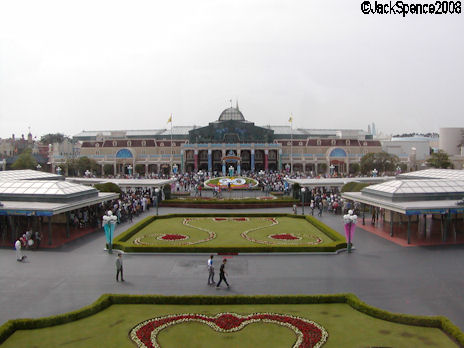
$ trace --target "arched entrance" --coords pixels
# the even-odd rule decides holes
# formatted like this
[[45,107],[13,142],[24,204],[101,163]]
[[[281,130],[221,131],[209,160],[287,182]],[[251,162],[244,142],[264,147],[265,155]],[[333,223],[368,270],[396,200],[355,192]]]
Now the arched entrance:
[[132,151],[126,148],[125,148],[118,150],[115,156],[116,166],[116,174],[129,174],[129,165],[130,167],[130,172],[133,173],[134,168],[134,155]]
[[332,175],[335,173],[344,173],[346,172],[346,168],[345,164],[347,156],[347,154],[345,150],[341,148],[334,148],[330,151],[329,158],[329,166],[330,174]]

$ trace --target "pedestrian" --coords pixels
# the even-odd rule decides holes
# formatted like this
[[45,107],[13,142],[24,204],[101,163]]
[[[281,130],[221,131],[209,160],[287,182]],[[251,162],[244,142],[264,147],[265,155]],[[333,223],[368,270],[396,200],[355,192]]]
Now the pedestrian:
[[35,237],[36,249],[38,249],[40,245],[41,241],[41,237],[42,237],[40,232],[38,231],[35,232]]
[[208,279],[208,285],[214,285],[215,283],[214,278],[214,274],[213,259],[214,255],[210,255],[210,257],[208,260],[207,265],[209,274]]
[[16,256],[17,261],[21,262],[22,261],[27,257],[22,255],[21,246],[21,241],[19,239],[15,242]]
[[227,283],[226,275],[228,275],[226,271],[225,270],[225,266],[227,262],[227,258],[226,260],[224,257],[223,262],[220,268],[220,279],[216,286],[216,289],[219,289],[219,286],[223,279],[227,286],[228,289],[230,286],[228,282]]
[[323,206],[322,202],[319,202],[318,206],[319,210],[318,215],[320,217],[322,217]]
[[123,275],[123,266],[122,253],[120,252],[118,252],[118,256],[116,260],[116,271],[117,269],[116,277],[116,281],[120,280],[119,279],[119,274],[121,274],[121,281],[124,282]]

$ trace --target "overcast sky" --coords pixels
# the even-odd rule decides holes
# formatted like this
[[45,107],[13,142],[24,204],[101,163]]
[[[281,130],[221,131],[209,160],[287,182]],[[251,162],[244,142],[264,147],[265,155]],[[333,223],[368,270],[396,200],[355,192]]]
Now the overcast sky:
[[367,128],[368,123],[375,122],[377,129],[385,133],[420,132],[436,131],[443,126],[464,126],[464,15],[425,15],[419,16],[365,15],[360,12],[360,0],[236,0],[232,1],[210,0],[130,1],[0,0],[0,138],[26,133],[30,125],[33,135],[55,132],[73,135],[83,130],[164,128],[171,112],[174,125],[204,125],[218,118],[220,112],[237,99],[246,119],[260,125],[288,125],[289,114],[293,113],[294,127],[315,128]]

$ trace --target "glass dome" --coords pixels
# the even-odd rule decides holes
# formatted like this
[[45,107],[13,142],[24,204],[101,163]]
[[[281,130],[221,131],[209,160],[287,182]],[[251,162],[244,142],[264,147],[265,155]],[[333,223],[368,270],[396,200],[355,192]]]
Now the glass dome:
[[245,121],[245,119],[243,115],[239,109],[237,108],[231,107],[229,108],[224,110],[221,114],[219,118],[219,121],[236,120],[241,121]]

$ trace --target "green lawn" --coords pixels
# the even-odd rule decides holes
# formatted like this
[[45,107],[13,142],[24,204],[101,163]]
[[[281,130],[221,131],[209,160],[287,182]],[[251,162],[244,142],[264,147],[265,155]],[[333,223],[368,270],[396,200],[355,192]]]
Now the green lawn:
[[[135,304],[113,305],[94,315],[77,321],[62,325],[39,329],[17,331],[1,345],[6,348],[42,347],[135,347],[128,335],[133,327],[145,320],[170,314],[199,313],[210,316],[225,312],[229,312],[244,315],[263,312],[287,314],[314,321],[326,329],[329,336],[324,348],[398,347],[458,347],[449,337],[439,329],[403,325],[374,318],[357,311],[347,304],[333,303],[335,304],[237,305],[161,305]],[[161,347],[166,348],[188,347],[192,348],[233,347],[253,348],[260,347],[292,347],[296,339],[294,332],[287,328],[275,324],[258,322],[250,324],[240,331],[233,333],[220,333],[203,324],[190,322],[171,326],[161,331],[158,337]]]
[[[291,246],[308,246],[312,245],[324,246],[335,241],[304,219],[288,217],[219,217],[177,217],[155,220],[132,236],[127,242],[133,245],[164,247],[169,246],[189,246],[194,245],[199,247],[203,246],[214,247],[248,247],[268,245]],[[163,240],[162,236],[167,234],[185,236],[189,238],[181,240]],[[289,234],[293,239],[275,239],[270,236]]]

